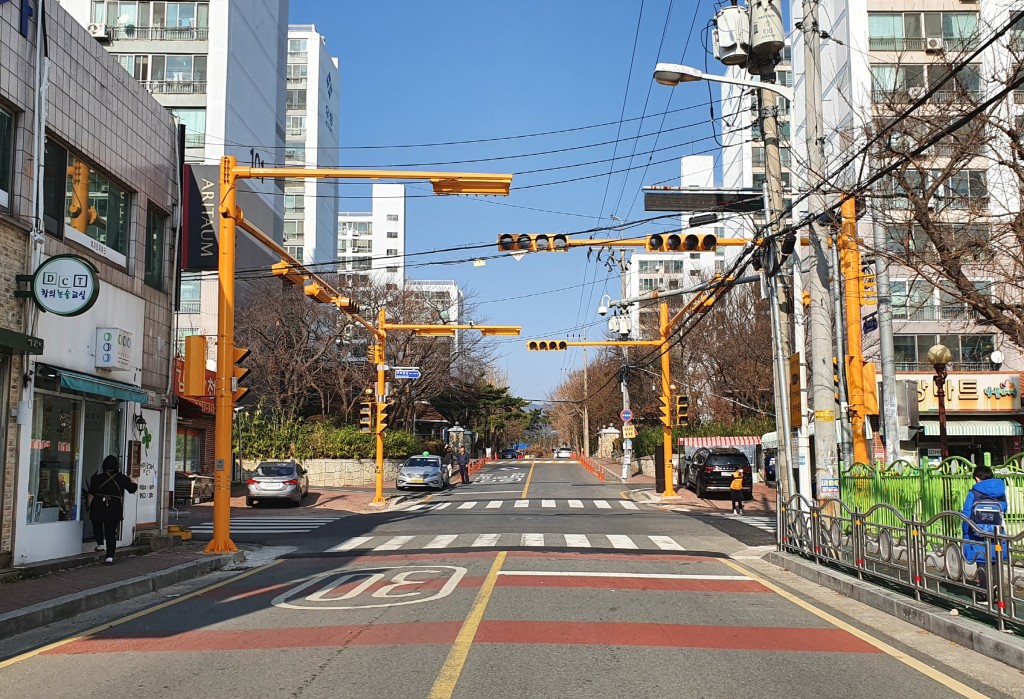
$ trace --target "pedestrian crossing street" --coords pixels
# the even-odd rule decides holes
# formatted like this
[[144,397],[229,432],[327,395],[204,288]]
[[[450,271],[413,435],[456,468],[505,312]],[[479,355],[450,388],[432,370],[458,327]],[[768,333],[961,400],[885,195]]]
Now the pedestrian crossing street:
[[412,535],[391,536],[385,535],[353,537],[327,549],[327,553],[358,551],[418,551],[443,549],[498,548],[531,548],[536,547],[578,549],[610,549],[643,551],[685,551],[684,547],[676,537],[661,535],[518,533],[475,533],[468,534]]
[[[248,517],[232,517],[230,521],[230,530],[232,534],[274,534],[307,533],[339,519],[333,516],[250,516]],[[213,530],[212,521],[187,527],[195,535],[211,535]]]
[[433,502],[418,503],[396,509],[401,511],[436,512],[444,510],[448,513],[471,510],[484,511],[525,509],[531,507],[544,509],[579,510],[639,510],[638,504],[630,500],[591,500],[569,499],[565,500],[547,499],[513,499],[500,500],[485,500]]
[[733,519],[763,530],[775,535],[778,529],[776,517],[772,515],[735,515],[731,513],[709,513],[705,516],[721,518]]

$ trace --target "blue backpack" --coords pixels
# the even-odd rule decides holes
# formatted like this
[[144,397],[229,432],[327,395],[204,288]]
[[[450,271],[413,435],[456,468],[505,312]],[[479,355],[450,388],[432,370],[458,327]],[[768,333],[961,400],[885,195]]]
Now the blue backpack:
[[970,519],[981,531],[993,532],[995,528],[1003,526],[1004,520],[1002,505],[1002,500],[992,497],[981,492],[976,489],[971,489],[974,496],[974,501],[971,508]]

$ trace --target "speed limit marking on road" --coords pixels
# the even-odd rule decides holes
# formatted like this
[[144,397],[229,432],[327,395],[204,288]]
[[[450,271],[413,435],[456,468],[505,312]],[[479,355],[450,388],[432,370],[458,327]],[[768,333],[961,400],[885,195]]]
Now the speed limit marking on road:
[[467,569],[457,566],[386,566],[363,569],[337,569],[316,575],[274,599],[272,603],[275,607],[291,609],[348,610],[388,607],[414,604],[436,600],[450,595],[465,575]]

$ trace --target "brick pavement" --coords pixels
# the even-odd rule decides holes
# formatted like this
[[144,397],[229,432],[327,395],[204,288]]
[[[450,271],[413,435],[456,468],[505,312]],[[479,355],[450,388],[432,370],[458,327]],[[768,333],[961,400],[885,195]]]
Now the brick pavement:
[[[245,505],[245,484],[232,486],[231,509],[231,516],[281,516],[285,514],[292,516],[307,516],[341,513],[362,514],[381,511],[383,507],[370,504],[376,492],[373,487],[317,488],[312,486],[309,493],[303,500],[301,507],[295,507],[288,503],[261,503],[256,507],[250,508]],[[198,504],[178,505],[181,518],[193,518],[208,519],[212,518],[213,505],[212,500]],[[170,522],[175,523],[175,513],[171,511]]]

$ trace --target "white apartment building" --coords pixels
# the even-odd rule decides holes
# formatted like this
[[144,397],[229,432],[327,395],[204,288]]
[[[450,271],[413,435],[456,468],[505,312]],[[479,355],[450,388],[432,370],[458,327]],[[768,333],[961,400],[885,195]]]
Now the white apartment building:
[[454,323],[461,323],[463,315],[464,296],[456,281],[452,280],[420,280],[406,279],[405,288],[423,302],[429,316],[424,322],[437,324]]
[[[913,109],[918,119],[935,123],[1000,88],[1015,52],[1018,60],[1024,40],[1024,26],[1020,26],[960,71],[952,81],[941,83],[953,62],[961,61],[998,27],[1008,24],[1012,11],[1020,11],[1020,0],[823,0],[819,15],[834,20],[828,30],[837,40],[822,43],[822,67],[825,168],[832,185],[856,182],[877,165],[871,157],[839,170],[849,153],[859,152],[869,131],[887,124],[932,90],[927,102]],[[977,314],[946,289],[941,281],[897,262],[912,253],[924,259],[936,252],[910,213],[907,193],[893,182],[880,182],[874,194],[885,197],[886,204],[869,210],[857,229],[861,241],[873,241],[872,217],[883,227],[886,249],[895,256],[891,271],[897,379],[917,382],[922,431],[913,441],[900,443],[906,456],[936,455],[938,425],[932,365],[927,361],[928,348],[937,343],[945,344],[953,354],[946,383],[951,453],[980,461],[983,452],[990,452],[997,461],[1020,450],[1024,429],[1019,419],[1021,354],[994,326],[979,323]],[[996,165],[988,148],[1000,148],[995,134],[946,178],[940,174],[958,148],[956,136],[930,149],[915,159],[913,168],[926,171],[926,184],[939,183],[936,200],[929,208],[939,222],[969,239],[987,240],[993,228],[1020,210],[1021,203],[1007,173]],[[794,32],[793,55],[796,94],[793,106],[793,184],[798,190],[806,187],[806,176],[799,164],[804,162],[804,62],[802,33]],[[980,258],[963,266],[965,274],[978,285],[998,295],[1001,281],[993,271],[1001,265]],[[1021,120],[1024,91],[1005,101],[1003,118]],[[914,141],[913,120],[898,119],[890,138]],[[865,353],[877,362],[877,333],[865,334]],[[801,3],[793,0],[790,10],[794,19],[802,16]]]
[[[286,141],[285,162],[289,165],[326,168],[339,166],[339,131],[340,87],[338,58],[329,55],[325,37],[317,31],[315,25],[290,25],[288,30],[287,85],[285,128]],[[306,180],[285,183],[284,244],[290,254],[305,263],[333,263],[337,258],[337,238],[338,182],[333,180]]]
[[337,239],[338,271],[340,275],[360,274],[371,275],[382,283],[400,288],[405,285],[405,225],[406,213],[404,184],[373,184],[372,189],[372,212],[340,212],[337,216]]

